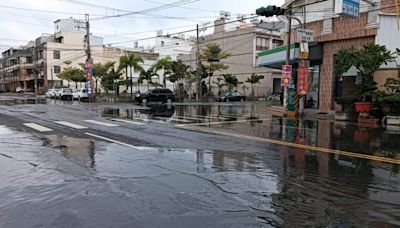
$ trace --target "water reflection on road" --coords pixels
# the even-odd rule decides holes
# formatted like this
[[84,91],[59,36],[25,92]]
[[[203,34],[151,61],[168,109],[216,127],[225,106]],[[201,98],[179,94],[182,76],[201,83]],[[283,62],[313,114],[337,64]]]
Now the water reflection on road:
[[[4,146],[0,158],[0,170],[2,181],[0,185],[0,227],[176,227],[264,227],[269,226],[292,227],[306,226],[315,227],[380,227],[400,226],[400,179],[397,166],[359,159],[347,160],[334,155],[319,153],[277,145],[271,145],[261,152],[246,152],[182,149],[148,148],[137,150],[103,142],[49,134],[46,139],[37,139],[25,133],[13,132],[12,135],[0,135],[0,142]],[[339,140],[328,141],[303,135],[308,143],[331,143]],[[321,133],[318,128],[305,124],[303,128],[318,129],[310,135]],[[15,146],[23,138],[26,145]],[[287,133],[287,139],[297,138]]]

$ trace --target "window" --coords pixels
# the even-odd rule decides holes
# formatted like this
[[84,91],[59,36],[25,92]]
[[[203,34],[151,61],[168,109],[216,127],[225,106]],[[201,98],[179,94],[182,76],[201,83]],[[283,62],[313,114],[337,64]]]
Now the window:
[[32,57],[27,57],[26,60],[27,63],[32,63]]
[[164,41],[161,41],[161,47],[164,47],[165,43]]
[[59,66],[54,66],[53,69],[54,67],[54,71],[52,72],[56,73],[60,73],[61,71],[61,67]]
[[54,50],[53,53],[53,59],[60,59],[60,51],[58,50]]
[[256,50],[259,51],[268,50],[269,48],[269,40],[268,38],[258,37],[256,39]]

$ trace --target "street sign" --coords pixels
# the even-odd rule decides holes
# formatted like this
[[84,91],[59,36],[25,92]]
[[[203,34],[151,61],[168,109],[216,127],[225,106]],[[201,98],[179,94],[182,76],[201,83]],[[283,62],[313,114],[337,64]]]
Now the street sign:
[[300,42],[313,42],[314,40],[314,32],[313,30],[301,29],[297,29],[297,37]]
[[308,59],[309,55],[309,48],[308,43],[304,42],[300,43],[300,59]]
[[283,65],[282,68],[281,86],[282,87],[286,87],[287,89],[290,85],[292,72],[292,65]]
[[297,86],[297,94],[300,95],[306,95],[308,92],[308,67],[299,67],[298,69]]
[[360,15],[360,0],[336,0],[335,3],[335,14],[342,14],[347,15],[353,17],[359,17]]
[[85,67],[86,79],[86,87],[88,92],[87,92],[90,97],[93,93],[92,84],[93,66],[93,59],[87,59]]

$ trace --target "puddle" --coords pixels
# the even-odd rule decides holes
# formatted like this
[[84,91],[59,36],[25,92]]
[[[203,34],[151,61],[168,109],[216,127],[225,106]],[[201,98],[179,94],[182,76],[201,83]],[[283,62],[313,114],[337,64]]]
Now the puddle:
[[[269,226],[288,227],[308,226],[313,227],[369,227],[400,226],[400,178],[398,166],[358,159],[347,160],[335,155],[317,153],[275,145],[258,153],[214,150],[152,148],[138,150],[100,141],[51,134],[44,139],[36,139],[24,133],[13,132],[13,136],[0,134],[0,142],[6,156],[0,156],[0,176],[3,180],[0,184],[0,227],[34,227],[38,226],[53,227],[59,226],[76,227],[261,227]],[[321,124],[307,123],[303,127],[310,130],[305,137],[313,143],[321,143],[322,139],[312,138],[313,132],[320,132]],[[286,138],[298,137],[288,132]],[[6,144],[11,142],[21,143],[17,145]],[[23,145],[18,137],[24,137]]]
[[0,101],[0,105],[9,106],[17,105],[32,104],[46,104],[46,99],[42,98],[36,98],[38,99],[33,98],[31,99],[1,99]]

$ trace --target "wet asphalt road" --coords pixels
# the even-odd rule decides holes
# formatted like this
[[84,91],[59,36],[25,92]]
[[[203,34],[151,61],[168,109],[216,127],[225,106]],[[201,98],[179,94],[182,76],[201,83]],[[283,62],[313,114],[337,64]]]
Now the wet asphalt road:
[[[0,108],[0,198],[0,227],[396,227],[400,226],[400,181],[398,164],[297,148],[274,143],[264,142],[256,139],[270,139],[312,146],[342,150],[399,160],[400,131],[396,129],[387,129],[336,123],[324,120],[288,120],[266,114],[264,103],[245,103],[196,105],[180,104],[169,106],[154,106],[146,108],[129,104],[93,104],[65,101],[2,100]],[[27,127],[25,123],[35,123],[51,131],[43,132]],[[79,129],[55,123],[61,121],[86,128]],[[221,132],[225,135],[207,133],[208,129]],[[252,136],[255,141],[243,137]]]

